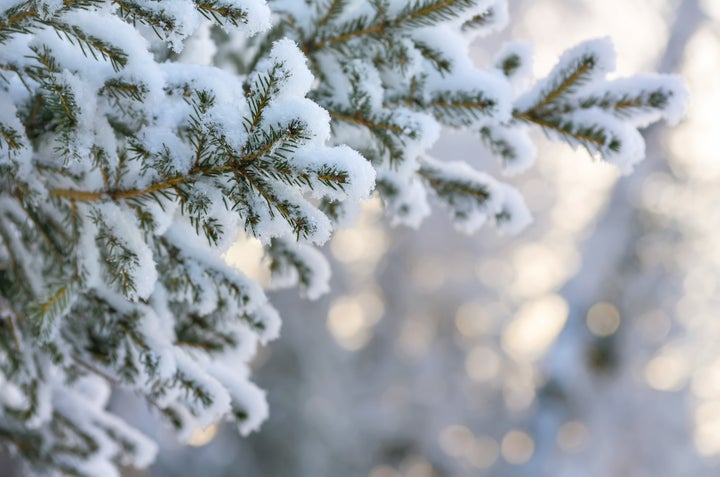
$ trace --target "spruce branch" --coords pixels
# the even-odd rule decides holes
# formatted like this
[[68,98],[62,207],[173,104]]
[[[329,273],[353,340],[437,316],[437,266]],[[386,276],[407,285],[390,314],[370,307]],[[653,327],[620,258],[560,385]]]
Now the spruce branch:
[[[565,137],[568,142],[577,141],[584,145],[591,153],[598,150],[605,145],[608,139],[604,131],[600,128],[577,128],[573,122],[560,116],[544,115],[529,112],[527,113],[518,113],[513,116],[519,120],[537,125],[547,130],[558,133],[561,137]],[[618,150],[620,146],[618,142],[610,142],[609,147],[613,150]]]
[[147,8],[138,2],[131,0],[111,0],[117,6],[120,16],[125,19],[130,21],[134,25],[138,22],[145,24],[151,27],[158,37],[162,39],[175,30],[176,27],[175,20],[171,15],[166,14],[160,10],[155,10]]
[[500,62],[496,65],[503,73],[507,77],[512,77],[522,66],[522,59],[517,53],[513,53],[502,58]]
[[550,73],[547,84],[539,93],[538,101],[529,108],[528,111],[538,112],[575,93],[580,88],[591,80],[596,73],[600,62],[597,52],[590,49],[586,51],[582,51],[576,56],[570,59],[567,65],[559,65],[555,70]]
[[206,19],[214,21],[219,24],[226,22],[234,26],[247,22],[247,12],[241,8],[236,7],[231,3],[223,2],[219,0],[193,0],[199,11]]
[[416,0],[404,8],[394,20],[393,23],[398,26],[406,27],[415,27],[432,25],[437,23],[454,19],[461,13],[476,6],[477,0]]
[[456,205],[458,201],[464,198],[470,198],[478,204],[483,205],[490,199],[491,195],[490,191],[487,186],[473,181],[446,177],[441,172],[434,168],[424,166],[419,169],[418,173],[433,189],[439,196],[452,205]]
[[17,153],[17,151],[23,147],[22,140],[22,135],[16,130],[6,125],[0,124],[0,148],[5,147],[10,155]]
[[479,118],[486,117],[490,117],[497,113],[497,101],[493,98],[488,97],[486,93],[480,90],[475,92],[467,91],[443,91],[435,93],[433,98],[423,105],[425,108],[430,109],[441,122],[453,125],[468,125]]
[[111,65],[116,72],[126,66],[128,58],[127,53],[121,49],[101,39],[86,33],[79,27],[58,21],[43,21],[44,24],[54,29],[60,38],[65,38],[71,45],[77,45],[85,56],[90,55],[93,59],[97,60],[101,59],[109,61]]
[[320,8],[325,8],[325,13],[317,20],[316,24],[316,28],[319,29],[330,23],[338,18],[344,11],[348,5],[348,0],[329,0],[328,5],[321,5]]
[[7,9],[0,14],[0,42],[4,42],[12,35],[18,33],[28,33],[33,25],[39,18],[39,13],[35,0],[30,0],[21,3],[11,8]]
[[495,8],[491,7],[485,11],[481,13],[475,15],[471,18],[463,23],[462,28],[465,31],[484,27],[492,23],[495,19],[497,14]]
[[336,32],[330,33],[319,33],[317,37],[306,40],[302,50],[309,54],[328,47],[336,47],[354,39],[371,36],[382,36],[395,30],[410,29],[433,24],[455,18],[464,11],[475,6],[477,0],[415,0],[404,8],[393,18],[388,18],[383,9],[379,9],[374,18],[361,17],[339,26]]

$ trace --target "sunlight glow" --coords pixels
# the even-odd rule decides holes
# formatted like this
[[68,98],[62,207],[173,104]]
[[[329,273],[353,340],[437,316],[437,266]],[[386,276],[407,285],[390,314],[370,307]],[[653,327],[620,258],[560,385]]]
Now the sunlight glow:
[[520,465],[524,464],[530,460],[534,452],[535,446],[534,442],[531,436],[524,432],[515,430],[507,433],[502,439],[501,450],[503,458],[509,463],[515,465]]
[[560,448],[565,452],[577,452],[581,450],[586,446],[589,435],[587,427],[582,421],[569,421],[562,425],[558,431],[557,438],[557,442]]
[[679,353],[663,353],[657,356],[650,361],[645,368],[645,381],[653,388],[660,391],[676,391],[681,389],[686,379],[686,374],[687,364],[683,356]]
[[599,302],[592,306],[587,313],[586,320],[587,327],[595,336],[602,337],[609,336],[617,332],[621,322],[619,310],[612,304],[604,302]]
[[327,328],[338,343],[343,347],[349,350],[358,350],[364,347],[369,341],[372,335],[370,324],[361,303],[357,299],[345,297],[337,300],[333,303],[328,314],[327,323]]
[[215,437],[218,431],[219,423],[215,423],[204,429],[198,428],[194,430],[187,444],[194,447],[199,447],[204,446],[210,443]]
[[473,348],[467,356],[465,363],[466,371],[469,377],[475,381],[480,382],[484,382],[489,381],[495,378],[499,372],[501,363],[500,358],[496,352],[491,347],[480,345]]
[[502,348],[514,359],[521,362],[530,362],[539,359],[555,340],[562,329],[568,317],[569,309],[567,302],[561,297],[557,295],[547,295],[523,305],[517,313],[514,319],[505,329],[502,335]]

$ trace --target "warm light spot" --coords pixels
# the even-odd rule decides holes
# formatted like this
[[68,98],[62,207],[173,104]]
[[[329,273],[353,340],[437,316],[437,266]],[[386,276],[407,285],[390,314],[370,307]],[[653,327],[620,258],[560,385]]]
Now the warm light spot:
[[465,337],[471,338],[491,334],[496,331],[498,324],[497,316],[501,316],[506,314],[506,308],[500,304],[485,302],[468,302],[461,305],[458,309],[455,316],[455,325],[459,332]]
[[337,260],[346,263],[360,260],[364,257],[366,250],[366,243],[364,240],[363,234],[355,230],[339,230],[336,231],[330,244],[330,248],[333,255]]
[[368,477],[402,477],[401,474],[391,467],[384,465],[378,466],[373,468],[370,473]]
[[645,369],[645,380],[652,388],[662,391],[676,391],[681,388],[686,377],[686,364],[680,355],[676,353],[662,354],[652,359],[647,365]]
[[710,399],[711,398],[720,398],[720,360],[717,360],[710,365],[705,366],[695,371],[692,377],[692,390],[695,395],[700,398]]
[[403,477],[435,477],[435,473],[433,467],[424,457],[417,455],[411,455],[405,459],[400,465],[400,470]]
[[442,450],[448,455],[452,457],[459,458],[465,455],[469,455],[474,450],[475,440],[473,433],[467,427],[458,425],[451,425],[442,430],[439,437],[439,443]]
[[327,327],[337,342],[346,349],[352,350],[356,350],[360,349],[366,345],[372,335],[365,316],[363,308],[356,299],[344,297],[337,300],[333,303],[329,311],[327,321]]
[[364,314],[361,305],[355,300],[346,298],[342,298],[335,301],[331,307],[328,316],[328,326],[333,335],[338,338],[347,338],[357,333],[365,324]]
[[509,431],[503,438],[501,446],[502,457],[509,463],[516,465],[522,465],[529,461],[534,452],[534,442],[531,436],[524,432],[520,431]]
[[702,404],[695,410],[695,422],[694,443],[699,453],[706,456],[720,454],[720,401],[710,401]]
[[530,362],[540,358],[555,340],[562,329],[568,317],[569,309],[567,302],[561,297],[557,295],[548,295],[527,303],[521,307],[514,319],[505,329],[502,335],[502,347],[510,356],[519,361]]
[[716,0],[701,0],[701,5],[704,12],[715,20],[720,22],[720,3]]
[[362,307],[366,321],[371,326],[377,324],[383,316],[385,309],[385,305],[382,296],[378,290],[369,289],[361,292],[354,296],[354,298]]
[[580,421],[569,421],[561,426],[557,435],[557,441],[560,448],[566,452],[576,452],[584,448],[588,439],[588,430],[585,424]]
[[224,255],[226,263],[241,270],[251,279],[256,281],[264,287],[270,285],[270,270],[266,263],[263,262],[264,253],[264,249],[261,243],[258,239],[251,237],[244,237],[239,239],[232,245],[229,248]]
[[498,458],[500,453],[500,447],[498,443],[494,438],[487,436],[478,436],[475,441],[475,444],[470,454],[465,456],[474,467],[481,469],[485,469],[494,465]]
[[432,320],[425,317],[410,317],[404,322],[397,344],[399,351],[409,357],[417,357],[422,355],[426,352],[432,341],[435,335],[435,326]]
[[206,445],[213,440],[217,433],[219,425],[215,423],[204,429],[198,428],[194,430],[187,444],[194,447],[200,447]]
[[614,334],[618,329],[620,325],[620,314],[617,308],[612,304],[604,302],[599,302],[592,306],[589,310],[586,317],[586,323],[588,328],[595,336],[604,337]]
[[510,290],[519,297],[531,297],[550,292],[556,290],[575,268],[577,261],[577,253],[568,248],[552,248],[542,244],[529,244],[518,248],[513,257],[513,262],[515,270],[515,277]]
[[356,264],[366,262],[376,262],[387,251],[388,241],[385,231],[378,224],[378,218],[381,213],[382,207],[379,199],[374,198],[363,203],[359,218],[350,229],[340,229],[334,232],[330,245],[331,253],[337,260],[346,264]]
[[500,368],[500,359],[495,351],[489,347],[485,346],[475,346],[468,354],[465,363],[466,371],[469,377],[474,380],[479,382],[483,382],[491,380],[497,375]]
[[[700,100],[691,101],[687,113],[688,120],[677,127],[670,136],[669,146],[672,152],[670,158],[673,164],[697,184],[692,188],[686,187],[688,193],[703,182],[716,181],[720,173],[720,165],[717,160],[716,152],[720,146],[720,135],[716,134],[717,128],[717,108],[720,101],[720,86],[714,76],[708,72],[717,70],[720,65],[720,44],[717,40],[717,35],[712,22],[707,22],[696,30],[686,48],[685,60],[681,72],[684,77],[688,79],[690,90],[700,94]],[[681,207],[689,203],[685,200],[673,199],[675,207]],[[706,4],[718,4],[717,0],[705,0]],[[700,210],[697,203],[693,202],[693,210]]]

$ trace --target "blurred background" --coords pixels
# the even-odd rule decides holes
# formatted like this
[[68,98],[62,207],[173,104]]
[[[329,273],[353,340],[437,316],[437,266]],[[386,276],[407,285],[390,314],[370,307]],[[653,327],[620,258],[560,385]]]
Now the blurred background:
[[[325,250],[333,265],[332,293],[316,302],[302,301],[291,291],[271,294],[284,319],[282,337],[257,354],[253,379],[267,392],[272,414],[259,433],[241,439],[234,428],[222,425],[196,432],[189,448],[178,445],[134,396],[114,395],[114,406],[134,424],[160,441],[162,451],[151,470],[130,476],[368,477],[563,476],[603,477],[716,476],[720,470],[720,143],[720,0],[511,0],[511,24],[503,33],[481,40],[472,51],[478,65],[486,65],[505,40],[526,40],[534,43],[537,76],[547,73],[563,50],[589,37],[610,36],[617,47],[619,76],[648,71],[677,72],[688,81],[692,97],[687,119],[678,128],[657,127],[646,130],[647,158],[631,177],[621,177],[614,168],[536,134],[540,160],[530,172],[513,179],[535,216],[534,223],[517,238],[500,237],[490,228],[470,237],[456,233],[440,209],[417,230],[389,227],[376,200],[367,203],[357,227],[339,232]],[[434,148],[435,157],[464,161],[492,172],[495,167],[476,136],[448,132]],[[266,280],[258,243],[238,242],[227,257],[253,276]]]

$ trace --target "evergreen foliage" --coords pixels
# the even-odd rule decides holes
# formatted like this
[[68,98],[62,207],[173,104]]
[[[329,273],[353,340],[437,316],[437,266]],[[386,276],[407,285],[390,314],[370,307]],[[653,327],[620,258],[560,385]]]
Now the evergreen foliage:
[[[148,466],[156,453],[154,444],[105,408],[112,385],[132,389],[144,397],[182,438],[223,418],[234,420],[243,434],[256,429],[268,413],[263,393],[249,381],[247,364],[257,345],[277,337],[280,321],[259,285],[223,262],[221,254],[241,232],[264,242],[275,286],[298,286],[306,297],[315,298],[328,289],[329,268],[315,247],[327,241],[334,226],[350,222],[359,202],[376,187],[393,222],[416,225],[428,214],[427,193],[435,194],[461,230],[472,232],[488,220],[502,231],[516,232],[531,219],[521,197],[513,188],[466,164],[438,161],[427,154],[442,127],[474,130],[509,174],[525,170],[535,158],[527,130],[530,125],[628,170],[643,157],[643,140],[636,129],[662,119],[677,120],[684,107],[684,88],[677,78],[651,75],[606,82],[605,76],[612,68],[612,52],[606,40],[587,42],[565,53],[549,76],[527,89],[531,71],[528,45],[508,45],[486,72],[475,68],[468,56],[469,41],[505,26],[508,10],[504,0],[280,0],[172,1],[122,0],[10,0],[0,3],[0,411],[1,439],[38,474],[118,475],[117,465]],[[181,50],[210,23],[217,47],[216,61],[224,68],[184,63]]]

